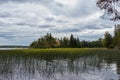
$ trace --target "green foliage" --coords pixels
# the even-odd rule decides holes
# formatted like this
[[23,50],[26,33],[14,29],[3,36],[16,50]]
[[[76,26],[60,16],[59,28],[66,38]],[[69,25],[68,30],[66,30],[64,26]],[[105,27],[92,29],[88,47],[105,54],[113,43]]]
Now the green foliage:
[[71,33],[70,40],[70,47],[72,48],[77,47],[77,39],[75,38],[74,37]]
[[120,25],[115,25],[115,29],[114,33],[115,33],[113,40],[113,43],[115,47],[120,48]]
[[35,41],[32,43],[31,43],[30,47],[33,48],[46,48],[57,47],[57,40],[50,34],[52,33],[48,34],[47,32],[47,35],[43,36],[45,37],[40,38],[36,41]]
[[105,32],[105,33],[104,37],[105,35],[104,42],[105,47],[110,48],[110,47],[113,43],[113,39],[110,33],[109,32]]
[[117,30],[116,40],[116,44],[119,45],[120,45],[120,30]]
[[[52,55],[60,57],[58,56],[61,56],[75,55],[76,54],[78,56],[77,54],[85,55],[89,55],[99,53],[101,54],[106,53],[104,54],[109,53],[108,56],[110,53],[114,54],[112,53],[117,53],[119,55],[118,53],[120,53],[120,50],[111,49],[99,48],[50,48],[48,49],[23,49],[9,50],[0,50],[0,54],[1,56],[0,57],[4,56],[5,58],[5,56],[8,57],[8,56],[11,57],[9,56],[14,57],[12,56],[20,57],[18,56],[27,57],[31,56],[34,57],[39,57],[43,58],[43,57],[47,59],[49,57],[53,58]],[[114,57],[116,56],[111,56]],[[114,59],[116,59],[115,57]],[[119,59],[119,56],[118,57]]]
[[84,41],[80,41],[79,38],[75,38],[71,33],[70,39],[66,37],[61,38],[60,40],[56,38],[53,37],[51,33],[49,35],[48,33],[43,37],[38,39],[38,40],[31,43],[30,48],[92,48],[97,47],[95,48],[100,47],[104,47],[103,44],[103,39],[101,39],[101,38],[95,41],[91,41],[93,42],[82,40]]
[[65,48],[69,47],[70,41],[67,37],[64,37],[64,38],[60,40],[60,44],[62,45],[59,46]]
[[113,45],[112,43],[109,47],[110,49],[111,47],[111,49],[115,47],[114,43]]

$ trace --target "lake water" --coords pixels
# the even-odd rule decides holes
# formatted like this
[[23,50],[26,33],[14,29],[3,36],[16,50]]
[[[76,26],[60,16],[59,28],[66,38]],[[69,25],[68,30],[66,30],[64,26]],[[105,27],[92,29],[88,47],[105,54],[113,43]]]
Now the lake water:
[[[61,55],[43,55],[42,57],[28,56],[24,57],[16,56],[0,56],[0,80],[120,80],[120,55],[113,54],[96,54],[92,55],[71,55],[67,56]],[[114,57],[112,56],[114,55]]]
[[0,50],[10,50],[21,49],[29,49],[27,48],[0,48]]
[[[17,48],[0,48],[0,50],[12,50],[17,49]],[[18,48],[18,49],[19,49],[20,48]]]

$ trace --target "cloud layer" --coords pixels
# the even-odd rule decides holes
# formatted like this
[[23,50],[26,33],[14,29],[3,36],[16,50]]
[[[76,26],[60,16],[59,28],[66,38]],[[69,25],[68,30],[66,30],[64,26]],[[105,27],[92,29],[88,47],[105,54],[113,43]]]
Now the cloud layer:
[[103,37],[103,35],[105,31],[109,31],[112,33],[114,29],[114,25],[113,22],[104,20],[102,20],[99,18],[102,14],[102,10],[101,12],[96,6],[96,0],[85,0],[87,1],[81,0],[33,0],[0,0],[0,45],[29,45],[31,42],[44,35],[47,33],[51,32],[54,36],[59,38],[65,36],[69,37],[71,33],[78,37],[82,40],[86,39],[87,40],[94,40],[100,37]]

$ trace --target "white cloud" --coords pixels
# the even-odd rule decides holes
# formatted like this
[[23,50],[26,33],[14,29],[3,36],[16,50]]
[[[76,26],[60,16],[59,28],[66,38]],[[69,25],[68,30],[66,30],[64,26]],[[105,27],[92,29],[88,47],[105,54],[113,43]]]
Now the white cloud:
[[78,1],[79,0],[54,0],[59,3],[60,3],[65,6],[71,7],[75,7],[77,5]]
[[14,44],[29,45],[30,43],[31,42],[39,37],[44,35],[48,32],[54,33],[53,34],[53,35],[60,38],[61,37],[65,36],[69,37],[71,33],[72,34],[75,34],[74,35],[79,37],[83,40],[84,39],[90,40],[94,40],[100,37],[103,37],[104,32],[108,30],[109,31],[112,33],[113,31],[113,24],[114,23],[103,20],[103,21],[99,18],[102,14],[102,12],[97,8],[95,4],[95,0],[85,0],[87,1],[81,0],[50,0],[52,1],[46,0],[37,0],[33,1],[25,0],[20,1],[16,0],[10,0],[5,1],[2,1],[0,7],[0,44]]

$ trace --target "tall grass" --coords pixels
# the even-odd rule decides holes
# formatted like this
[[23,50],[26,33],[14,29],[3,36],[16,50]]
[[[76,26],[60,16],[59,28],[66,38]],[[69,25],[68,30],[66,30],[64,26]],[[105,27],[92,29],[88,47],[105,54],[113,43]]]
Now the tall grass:
[[101,48],[50,48],[46,49],[23,49],[9,50],[0,50],[0,55],[49,55],[53,54],[60,55],[65,54],[63,55],[67,54],[69,55],[72,54],[88,54],[92,53],[90,54],[102,53],[100,54],[105,53],[109,53],[107,54],[112,53],[120,53],[120,50],[111,49]]
[[0,50],[0,58],[16,57],[23,57],[27,58],[25,57],[39,58],[47,60],[51,61],[49,60],[60,59],[69,59],[73,60],[80,57],[86,57],[95,56],[95,55],[104,57],[106,59],[113,59],[119,61],[120,61],[120,50],[111,49],[99,48],[51,48],[47,49],[24,49],[8,50]]

